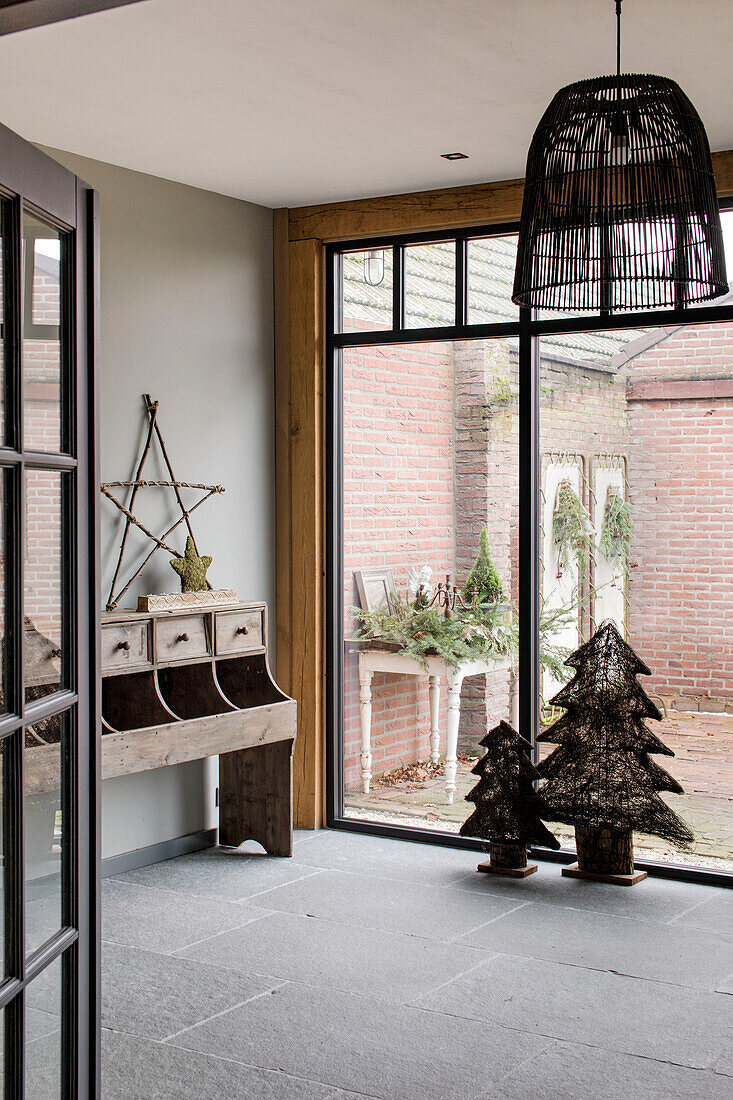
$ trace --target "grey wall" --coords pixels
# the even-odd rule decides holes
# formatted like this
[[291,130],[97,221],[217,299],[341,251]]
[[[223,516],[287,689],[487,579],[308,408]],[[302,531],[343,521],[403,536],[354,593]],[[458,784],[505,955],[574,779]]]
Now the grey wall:
[[[242,599],[265,599],[272,607],[274,592],[274,508],[272,216],[271,210],[59,151],[46,150],[99,191],[101,218],[101,475],[104,480],[130,479],[145,422],[141,396],[145,391],[160,402],[159,420],[178,479],[224,485],[226,492],[203,505],[192,518],[200,553],[214,556],[209,576],[215,587],[236,587]],[[103,786],[103,856],[107,857],[214,826],[215,762],[202,761],[105,782]],[[122,605],[135,607],[138,592],[177,591],[179,582],[162,550]],[[104,603],[121,533],[121,516],[107,500],[101,502]],[[135,511],[155,529],[175,512],[164,490],[142,490]],[[183,549],[182,527],[173,537]]]

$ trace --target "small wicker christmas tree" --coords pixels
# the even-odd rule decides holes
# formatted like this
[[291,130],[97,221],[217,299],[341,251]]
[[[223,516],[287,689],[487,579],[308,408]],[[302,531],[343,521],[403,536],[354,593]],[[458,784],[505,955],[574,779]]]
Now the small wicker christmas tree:
[[565,663],[575,670],[574,678],[555,695],[550,704],[566,708],[566,713],[537,739],[558,746],[539,766],[548,820],[575,825],[578,865],[562,872],[630,884],[646,876],[633,870],[633,830],[655,835],[686,848],[693,839],[690,829],[659,796],[659,792],[683,793],[680,784],[652,759],[650,754],[675,755],[646,725],[645,718],[661,719],[661,714],[636,679],[639,674],[650,675],[650,670],[622,637],[612,620],[607,620]]
[[531,744],[503,720],[482,739],[481,744],[487,751],[471,771],[480,779],[465,798],[477,807],[460,829],[460,834],[489,840],[490,860],[479,865],[479,870],[521,877],[536,871],[537,865],[527,865],[527,847],[532,844],[557,849],[561,845],[540,820],[544,810],[543,799],[533,786],[539,775],[531,760]]
[[500,601],[504,594],[504,587],[493,562],[488,536],[487,527],[483,526],[479,539],[478,554],[464,586],[464,591],[469,598],[476,592],[478,604]]

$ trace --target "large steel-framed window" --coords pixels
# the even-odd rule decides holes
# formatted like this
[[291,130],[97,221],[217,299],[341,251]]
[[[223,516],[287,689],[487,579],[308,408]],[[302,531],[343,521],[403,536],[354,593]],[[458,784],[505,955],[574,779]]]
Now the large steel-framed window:
[[[517,233],[516,223],[436,232],[338,242],[326,246],[326,399],[327,687],[327,814],[330,827],[481,851],[481,843],[451,833],[359,820],[345,816],[343,772],[344,596],[342,577],[344,534],[343,497],[343,354],[349,349],[423,343],[508,338],[518,341],[519,499],[518,569],[522,580],[518,603],[519,645],[519,730],[537,731],[539,721],[540,693],[539,633],[540,611],[540,339],[591,333],[733,322],[733,304],[630,313],[601,312],[595,315],[542,317],[525,308],[518,311],[517,320],[472,324],[469,297],[469,250],[471,241]],[[406,286],[410,247],[446,243],[454,253],[454,300],[449,324],[445,314],[429,327],[419,327],[409,313]],[[344,257],[350,252],[384,254],[384,302],[391,298],[391,327],[379,324],[366,331],[345,331],[342,294]],[[733,874],[684,864],[637,859],[638,865],[659,876],[732,885]],[[576,855],[568,848],[555,853],[538,849],[540,858],[572,863]]]

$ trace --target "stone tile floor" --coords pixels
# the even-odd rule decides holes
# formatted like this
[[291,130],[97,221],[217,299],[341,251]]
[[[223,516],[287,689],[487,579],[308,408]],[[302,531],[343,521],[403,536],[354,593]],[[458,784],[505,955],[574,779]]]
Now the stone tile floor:
[[650,879],[630,889],[561,878],[559,865],[542,864],[538,873],[523,881],[490,878],[475,872],[476,856],[469,852],[333,831],[296,834],[295,857],[286,861],[229,849],[211,849],[117,876],[104,882],[103,1033],[104,1100],[333,1100],[359,1097],[386,1100],[543,1100],[722,1097],[733,1094],[733,894],[711,887]]
[[[670,795],[669,804],[690,823],[697,839],[692,854],[685,856],[651,838],[637,838],[636,845],[639,856],[676,862],[680,861],[733,869],[733,714],[690,714],[671,711],[653,730],[675,753],[675,759],[658,757],[659,762],[678,779],[685,791],[684,796]],[[456,793],[453,805],[446,805],[443,776],[432,778],[420,786],[409,782],[394,783],[388,774],[388,782],[375,775],[368,795],[352,789],[345,797],[347,816],[431,827],[456,832],[472,808],[463,799],[477,780],[470,772],[471,763],[459,762]],[[564,845],[574,846],[572,829],[561,826],[554,830]],[[543,744],[543,755],[547,755],[554,746]]]

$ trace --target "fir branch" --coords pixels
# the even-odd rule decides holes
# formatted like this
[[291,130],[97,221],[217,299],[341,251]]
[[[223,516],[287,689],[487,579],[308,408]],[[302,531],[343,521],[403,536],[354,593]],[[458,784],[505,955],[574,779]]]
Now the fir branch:
[[594,531],[590,518],[569,480],[562,480],[558,486],[554,506],[552,522],[553,539],[558,551],[559,562],[562,568],[569,568],[574,558],[580,574],[591,547]]
[[618,571],[625,570],[628,566],[633,525],[632,506],[622,495],[615,486],[609,486],[606,497],[602,531],[599,545],[599,549],[611,566]]

